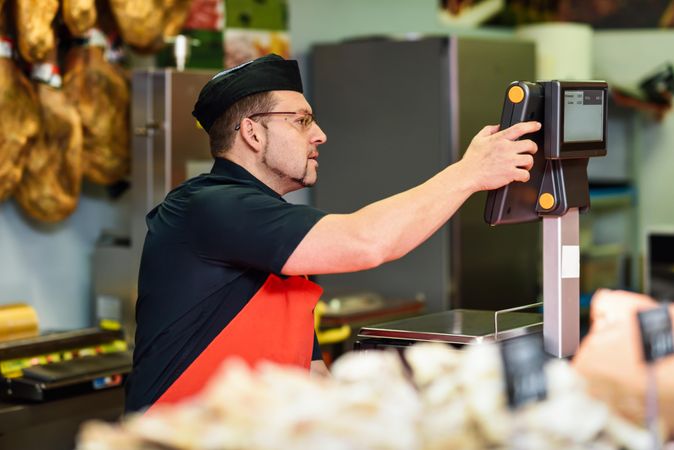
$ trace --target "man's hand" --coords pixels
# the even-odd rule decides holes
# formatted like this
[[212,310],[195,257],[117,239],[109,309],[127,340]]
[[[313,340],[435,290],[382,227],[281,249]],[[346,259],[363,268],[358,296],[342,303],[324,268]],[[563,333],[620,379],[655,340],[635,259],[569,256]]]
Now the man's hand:
[[533,165],[533,155],[537,150],[537,144],[529,139],[517,140],[523,135],[533,133],[539,130],[542,125],[538,122],[522,122],[500,131],[498,125],[485,126],[472,140],[462,160],[458,163],[461,167],[463,174],[474,192],[499,188],[513,181],[525,182],[529,180],[529,171]]

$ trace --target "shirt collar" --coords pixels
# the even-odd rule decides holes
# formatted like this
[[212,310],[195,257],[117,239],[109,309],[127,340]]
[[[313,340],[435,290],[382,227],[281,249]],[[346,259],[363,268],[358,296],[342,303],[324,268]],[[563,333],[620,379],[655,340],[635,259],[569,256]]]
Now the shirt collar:
[[228,159],[222,158],[215,158],[214,164],[210,173],[214,175],[224,176],[247,182],[256,186],[263,190],[265,192],[277,198],[283,198],[278,193],[262,182],[241,166]]

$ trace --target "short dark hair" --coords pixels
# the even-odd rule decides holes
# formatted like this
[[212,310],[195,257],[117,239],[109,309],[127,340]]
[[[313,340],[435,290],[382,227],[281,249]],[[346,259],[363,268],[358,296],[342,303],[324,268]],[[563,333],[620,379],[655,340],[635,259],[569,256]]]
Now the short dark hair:
[[245,97],[235,103],[230,107],[214,122],[209,131],[209,136],[211,153],[215,158],[223,155],[232,147],[238,130],[234,129],[244,118],[256,113],[267,112],[271,111],[277,103],[272,91],[266,91]]

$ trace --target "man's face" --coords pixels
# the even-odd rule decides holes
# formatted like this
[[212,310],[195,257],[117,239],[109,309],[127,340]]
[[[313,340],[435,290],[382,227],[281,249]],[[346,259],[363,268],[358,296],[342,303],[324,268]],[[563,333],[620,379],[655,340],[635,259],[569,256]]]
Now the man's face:
[[262,156],[262,163],[284,184],[288,186],[288,192],[304,187],[312,186],[317,182],[318,156],[317,147],[325,142],[327,138],[316,122],[311,119],[312,110],[304,96],[300,93],[293,91],[275,91],[274,95],[277,103],[271,112],[287,112],[296,114],[278,114],[265,117],[267,140]]

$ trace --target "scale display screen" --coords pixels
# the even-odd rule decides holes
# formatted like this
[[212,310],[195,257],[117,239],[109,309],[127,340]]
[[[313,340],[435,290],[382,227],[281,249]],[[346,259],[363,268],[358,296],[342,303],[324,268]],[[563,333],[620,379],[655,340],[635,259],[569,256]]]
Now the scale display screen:
[[604,94],[603,90],[567,90],[564,92],[563,129],[563,143],[591,142],[604,141]]

